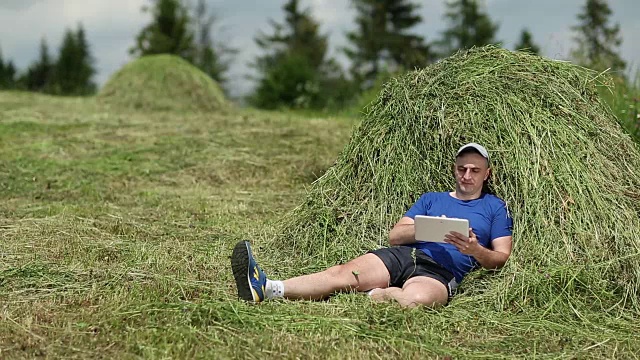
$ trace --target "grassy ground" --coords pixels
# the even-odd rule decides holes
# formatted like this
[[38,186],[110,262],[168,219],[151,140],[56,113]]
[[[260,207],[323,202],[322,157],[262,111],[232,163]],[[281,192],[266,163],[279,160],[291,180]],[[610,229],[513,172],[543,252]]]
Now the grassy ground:
[[341,294],[326,302],[273,302],[254,306],[237,301],[229,264],[230,249],[239,239],[251,239],[264,269],[287,276],[298,275],[307,269],[281,267],[277,255],[260,246],[269,238],[276,220],[300,201],[307,186],[330,166],[350,136],[354,121],[340,118],[300,118],[290,114],[247,111],[205,114],[121,112],[108,111],[90,99],[66,99],[0,91],[0,358],[260,358],[267,356],[290,358],[639,358],[640,348],[638,314],[621,311],[617,316],[605,316],[559,303],[501,312],[483,303],[482,294],[460,294],[449,306],[436,310],[405,310],[391,304],[373,304],[361,294]]

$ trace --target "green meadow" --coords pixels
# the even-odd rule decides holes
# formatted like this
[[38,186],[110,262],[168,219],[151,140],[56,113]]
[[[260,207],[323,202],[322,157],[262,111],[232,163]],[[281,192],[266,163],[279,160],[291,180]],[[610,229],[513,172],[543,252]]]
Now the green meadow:
[[[276,301],[255,305],[237,300],[229,262],[232,247],[238,240],[249,239],[265,272],[289,277],[318,269],[310,259],[292,260],[266,246],[276,241],[278,221],[303,201],[310,186],[336,161],[360,120],[356,117],[229,108],[198,112],[176,109],[152,110],[108,105],[93,98],[56,97],[16,92],[0,92],[0,359],[45,358],[201,358],[206,359],[243,358],[462,359],[600,359],[604,358],[631,359],[640,357],[640,317],[633,306],[597,311],[597,305],[583,309],[554,304],[504,309],[484,299],[482,291],[462,292],[446,307],[435,309],[403,309],[393,304],[376,304],[361,294],[342,294],[321,302]],[[474,274],[467,282],[487,274]]]

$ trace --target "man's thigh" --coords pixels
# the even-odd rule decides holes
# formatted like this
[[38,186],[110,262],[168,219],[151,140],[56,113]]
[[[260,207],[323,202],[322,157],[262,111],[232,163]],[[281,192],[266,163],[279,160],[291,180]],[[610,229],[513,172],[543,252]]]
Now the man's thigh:
[[339,270],[341,274],[345,275],[351,279],[351,283],[360,291],[367,291],[376,288],[385,288],[389,286],[389,281],[390,277],[389,272],[383,261],[378,256],[371,253],[368,253],[339,266]]
[[403,286],[403,295],[408,298],[412,299],[415,303],[429,306],[438,305],[445,305],[448,301],[449,295],[447,287],[440,280],[425,276],[416,276],[407,280]]

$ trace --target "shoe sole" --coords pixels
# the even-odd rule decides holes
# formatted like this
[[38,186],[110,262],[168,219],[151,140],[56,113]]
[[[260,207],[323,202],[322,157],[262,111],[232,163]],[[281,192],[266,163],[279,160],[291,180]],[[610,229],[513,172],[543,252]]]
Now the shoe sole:
[[233,250],[231,261],[232,269],[236,284],[239,298],[248,301],[254,301],[251,287],[248,276],[249,276],[249,244],[245,241],[241,241],[236,244]]

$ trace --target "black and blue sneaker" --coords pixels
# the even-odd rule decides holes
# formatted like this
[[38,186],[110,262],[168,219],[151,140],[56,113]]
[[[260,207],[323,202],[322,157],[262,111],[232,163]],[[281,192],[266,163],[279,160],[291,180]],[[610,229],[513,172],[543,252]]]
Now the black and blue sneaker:
[[233,273],[237,286],[238,296],[242,299],[247,301],[260,302],[265,299],[265,289],[267,281],[267,277],[258,265],[253,257],[250,245],[248,241],[240,241],[234,247],[231,259],[231,264]]

